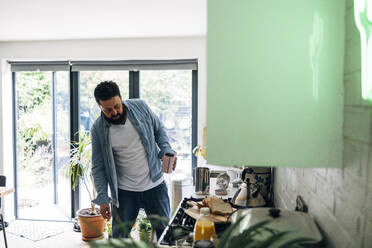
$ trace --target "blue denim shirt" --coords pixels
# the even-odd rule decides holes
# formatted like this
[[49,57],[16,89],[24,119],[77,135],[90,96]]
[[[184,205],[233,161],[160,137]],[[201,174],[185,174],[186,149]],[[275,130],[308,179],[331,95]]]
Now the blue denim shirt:
[[[107,122],[101,112],[101,116],[97,118],[91,129],[92,151],[92,172],[95,188],[97,192],[97,197],[92,202],[98,205],[107,204],[111,202],[117,207],[119,207],[118,196],[118,188],[117,177],[112,148],[109,139],[109,128],[111,124]],[[147,153],[150,175],[153,182],[161,178],[162,174],[160,157],[161,159],[165,153],[177,154],[172,148],[169,143],[168,137],[161,122],[144,101],[140,99],[130,99],[123,102],[128,110],[128,117],[137,131]],[[108,185],[110,187],[111,199],[108,195]]]

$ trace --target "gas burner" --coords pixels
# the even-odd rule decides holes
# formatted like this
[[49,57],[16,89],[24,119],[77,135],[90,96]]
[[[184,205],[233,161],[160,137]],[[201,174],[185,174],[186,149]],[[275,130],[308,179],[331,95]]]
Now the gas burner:
[[[184,198],[182,202],[179,205],[170,221],[168,226],[165,229],[158,242],[159,245],[176,246],[176,240],[181,239],[186,239],[189,235],[193,231],[196,220],[186,214],[184,210],[190,208],[186,201],[192,201],[196,202],[204,200],[202,198],[197,198],[191,197],[189,198]],[[215,223],[215,227],[218,238],[222,232],[226,230],[230,223],[226,222],[227,223]],[[224,200],[226,202],[230,202],[231,198]]]

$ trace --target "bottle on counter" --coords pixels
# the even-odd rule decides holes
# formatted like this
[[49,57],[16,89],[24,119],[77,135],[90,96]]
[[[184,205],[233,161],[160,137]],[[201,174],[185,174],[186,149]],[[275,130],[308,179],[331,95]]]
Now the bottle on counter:
[[210,209],[206,207],[200,209],[200,216],[197,220],[195,224],[194,231],[194,241],[203,240],[208,240],[212,241],[216,240],[216,234],[215,229],[214,222],[209,219],[208,217],[210,214]]

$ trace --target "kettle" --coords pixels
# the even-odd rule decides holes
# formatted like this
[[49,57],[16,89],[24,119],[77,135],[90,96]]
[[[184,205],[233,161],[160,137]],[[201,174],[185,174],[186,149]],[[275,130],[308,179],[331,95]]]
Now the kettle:
[[250,183],[250,182],[249,178],[245,178],[247,179],[242,183],[232,199],[231,198],[231,203],[237,206],[246,207],[261,207],[266,205],[266,202],[262,196],[260,192],[260,185],[256,183]]

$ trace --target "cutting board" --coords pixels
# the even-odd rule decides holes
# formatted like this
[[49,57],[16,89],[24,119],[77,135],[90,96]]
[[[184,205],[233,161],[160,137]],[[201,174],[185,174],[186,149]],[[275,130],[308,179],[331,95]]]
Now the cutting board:
[[[227,216],[212,214],[208,215],[210,216],[206,216],[208,219],[215,223],[223,222],[227,222],[228,220],[228,214]],[[187,214],[191,217],[195,219],[198,219],[200,216],[200,209],[192,207],[185,210],[186,215]],[[230,219],[229,222],[231,221]]]
[[[199,208],[202,203],[203,202],[199,202],[197,203],[192,201],[188,201],[187,204],[192,207],[185,210],[185,213],[189,215],[191,217],[195,219],[198,219],[200,216],[200,208]],[[211,221],[215,223],[226,222],[231,222],[231,217],[228,221],[229,215],[221,215],[213,214],[211,213],[207,218],[211,220]],[[234,207],[233,210],[235,210]],[[199,203],[199,207],[198,205]]]

